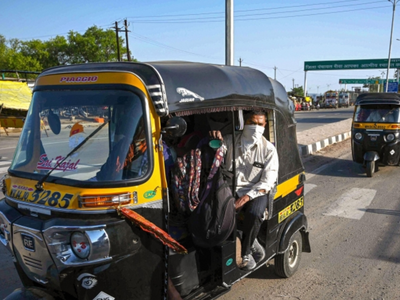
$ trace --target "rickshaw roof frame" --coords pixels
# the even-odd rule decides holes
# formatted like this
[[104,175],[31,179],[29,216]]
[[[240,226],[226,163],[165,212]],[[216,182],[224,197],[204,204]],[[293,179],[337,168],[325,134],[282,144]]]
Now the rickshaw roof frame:
[[356,100],[355,105],[372,105],[376,104],[381,105],[399,105],[400,107],[400,95],[396,93],[365,93],[359,95]]
[[144,63],[126,62],[90,63],[54,67],[43,71],[38,77],[44,76],[69,73],[104,72],[130,72],[141,78],[148,90],[159,116],[166,116],[170,114],[182,115],[194,113],[246,109],[259,108],[279,110],[289,124],[295,123],[294,116],[294,108],[282,84],[266,75],[261,71],[247,67],[232,66],[182,61],[161,61]]

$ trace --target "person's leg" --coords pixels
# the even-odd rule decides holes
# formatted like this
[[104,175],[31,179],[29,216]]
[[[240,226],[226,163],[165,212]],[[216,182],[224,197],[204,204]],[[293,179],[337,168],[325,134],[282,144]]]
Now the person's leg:
[[256,198],[246,203],[246,209],[244,219],[243,229],[242,250],[242,256],[246,255],[251,254],[251,248],[259,232],[261,224],[262,224],[263,218],[264,213],[267,206],[268,199],[268,195],[264,195]]

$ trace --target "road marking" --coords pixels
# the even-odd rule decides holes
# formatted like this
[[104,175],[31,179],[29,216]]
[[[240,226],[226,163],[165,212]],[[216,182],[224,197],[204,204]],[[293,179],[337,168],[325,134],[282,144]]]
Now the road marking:
[[0,175],[2,173],[6,173],[9,168],[10,167],[2,167],[4,168],[0,168]]
[[0,166],[9,165],[12,163],[9,161],[0,161]]
[[305,195],[309,192],[314,188],[318,186],[314,184],[306,184],[308,183],[305,184],[304,195]]
[[364,215],[366,210],[365,207],[369,206],[376,194],[376,190],[370,189],[352,188],[351,190],[345,193],[334,203],[328,208],[327,212],[322,215],[329,216],[334,216],[360,220]]

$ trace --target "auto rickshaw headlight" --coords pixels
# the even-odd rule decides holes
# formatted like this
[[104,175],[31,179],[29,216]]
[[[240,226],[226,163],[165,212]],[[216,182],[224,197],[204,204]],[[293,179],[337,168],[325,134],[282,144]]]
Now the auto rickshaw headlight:
[[356,140],[361,140],[363,136],[360,132],[357,132],[354,137],[355,137]]
[[109,237],[105,229],[106,225],[98,225],[96,226],[56,226],[48,228],[44,232],[44,237],[50,252],[57,265],[62,267],[71,266],[86,265],[110,260],[110,242]]
[[85,234],[81,232],[74,232],[71,236],[71,243],[72,249],[75,255],[82,259],[86,259],[89,256],[91,248],[89,241]]
[[389,142],[393,141],[395,139],[395,135],[392,133],[391,133],[386,136],[386,140]]

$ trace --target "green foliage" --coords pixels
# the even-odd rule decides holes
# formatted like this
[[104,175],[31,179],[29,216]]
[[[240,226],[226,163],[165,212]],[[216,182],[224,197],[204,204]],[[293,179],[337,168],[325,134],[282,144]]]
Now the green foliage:
[[298,87],[296,87],[292,89],[293,90],[289,92],[290,95],[298,97],[303,97],[304,95],[304,90],[302,86]]
[[[73,31],[69,32],[67,38],[61,36],[57,36],[47,41],[34,39],[29,41],[21,41],[17,39],[6,40],[4,36],[0,35],[0,69],[34,71],[41,71],[47,68],[60,65],[66,65],[79,63],[98,62],[107,62],[118,61],[118,58],[115,32],[111,29],[105,30],[92,25],[83,35]],[[119,45],[121,56],[126,53],[126,47],[122,46],[126,43],[123,38],[119,37]]]

